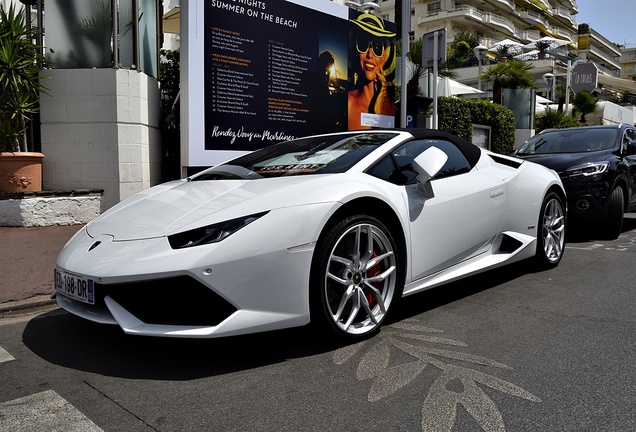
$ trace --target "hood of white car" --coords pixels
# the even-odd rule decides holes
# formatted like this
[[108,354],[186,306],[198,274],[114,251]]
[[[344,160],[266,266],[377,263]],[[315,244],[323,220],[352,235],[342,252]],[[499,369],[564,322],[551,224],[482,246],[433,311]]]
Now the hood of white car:
[[175,181],[154,187],[133,196],[110,209],[87,226],[88,233],[93,237],[106,234],[113,236],[116,241],[120,241],[159,237],[182,231],[255,213],[274,209],[281,206],[298,205],[307,202],[308,191],[317,189],[306,184],[324,176],[297,177],[251,180]]

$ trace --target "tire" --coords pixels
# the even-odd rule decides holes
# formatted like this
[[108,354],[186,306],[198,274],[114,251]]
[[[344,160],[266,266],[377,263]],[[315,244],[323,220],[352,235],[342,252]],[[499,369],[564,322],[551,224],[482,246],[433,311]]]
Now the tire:
[[540,268],[549,268],[556,267],[561,260],[565,249],[566,225],[566,217],[565,206],[563,198],[554,192],[549,192],[543,200],[539,217],[537,237],[537,247],[535,259]]
[[604,235],[609,239],[616,239],[622,231],[624,215],[624,200],[623,189],[620,187],[616,187],[611,193],[609,201],[608,215],[604,227]]
[[365,215],[354,215],[346,218],[328,230],[318,243],[312,264],[311,285],[311,322],[341,340],[350,342],[366,338],[376,333],[393,305],[401,295],[403,286],[399,253],[391,233],[382,222],[373,217]]

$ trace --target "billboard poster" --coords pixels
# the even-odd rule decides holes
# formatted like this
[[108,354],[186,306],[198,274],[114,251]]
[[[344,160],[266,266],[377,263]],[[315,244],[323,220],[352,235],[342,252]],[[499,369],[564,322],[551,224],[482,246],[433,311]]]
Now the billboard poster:
[[[203,101],[203,141],[190,139],[189,146],[204,146],[194,154],[217,152],[225,155],[255,150],[277,142],[305,135],[375,127],[393,127],[395,123],[395,25],[375,16],[358,12],[326,1],[344,13],[330,13],[314,6],[324,1],[284,0],[205,0],[198,11],[203,17],[203,25],[195,29],[189,24],[188,30],[198,32],[202,41],[202,57],[190,55],[187,63],[202,63],[202,85],[189,84],[190,92],[203,92],[193,98]],[[189,157],[189,165],[211,165],[215,158],[199,158],[195,162]]]

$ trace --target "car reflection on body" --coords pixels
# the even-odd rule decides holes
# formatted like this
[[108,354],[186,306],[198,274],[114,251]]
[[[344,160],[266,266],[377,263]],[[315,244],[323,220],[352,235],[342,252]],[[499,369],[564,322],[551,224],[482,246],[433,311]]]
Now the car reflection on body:
[[562,179],[568,198],[569,216],[572,221],[592,222],[600,225],[603,235],[613,240],[621,233],[625,211],[636,211],[636,127],[625,124],[545,130],[530,139],[516,150],[514,155],[543,165],[556,171]]
[[62,308],[88,320],[118,325],[129,334],[181,337],[217,337],[306,325],[311,321],[336,336],[353,341],[375,333],[400,298],[480,272],[528,258],[545,267],[554,267],[561,261],[565,242],[565,194],[558,175],[542,166],[484,150],[451,134],[428,129],[358,131],[301,138],[264,148],[184,179],[153,187],[114,206],[78,232],[60,252],[55,271],[56,300]]

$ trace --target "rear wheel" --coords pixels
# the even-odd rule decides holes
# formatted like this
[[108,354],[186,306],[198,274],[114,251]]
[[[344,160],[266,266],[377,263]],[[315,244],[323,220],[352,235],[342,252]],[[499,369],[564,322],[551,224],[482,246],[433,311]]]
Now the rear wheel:
[[604,229],[605,236],[609,239],[616,239],[620,234],[622,230],[624,215],[624,200],[623,189],[620,187],[616,187],[612,192],[610,197],[609,204],[608,214]]
[[546,195],[543,201],[539,218],[539,226],[537,236],[537,242],[536,260],[540,267],[556,267],[559,263],[564,253],[566,229],[565,210],[564,200],[556,192],[551,192]]
[[385,319],[391,307],[401,294],[400,262],[395,242],[390,232],[380,220],[366,215],[357,215],[346,218],[331,228],[319,241],[312,266],[311,308],[311,319],[341,338],[351,340],[361,339],[376,333]]

